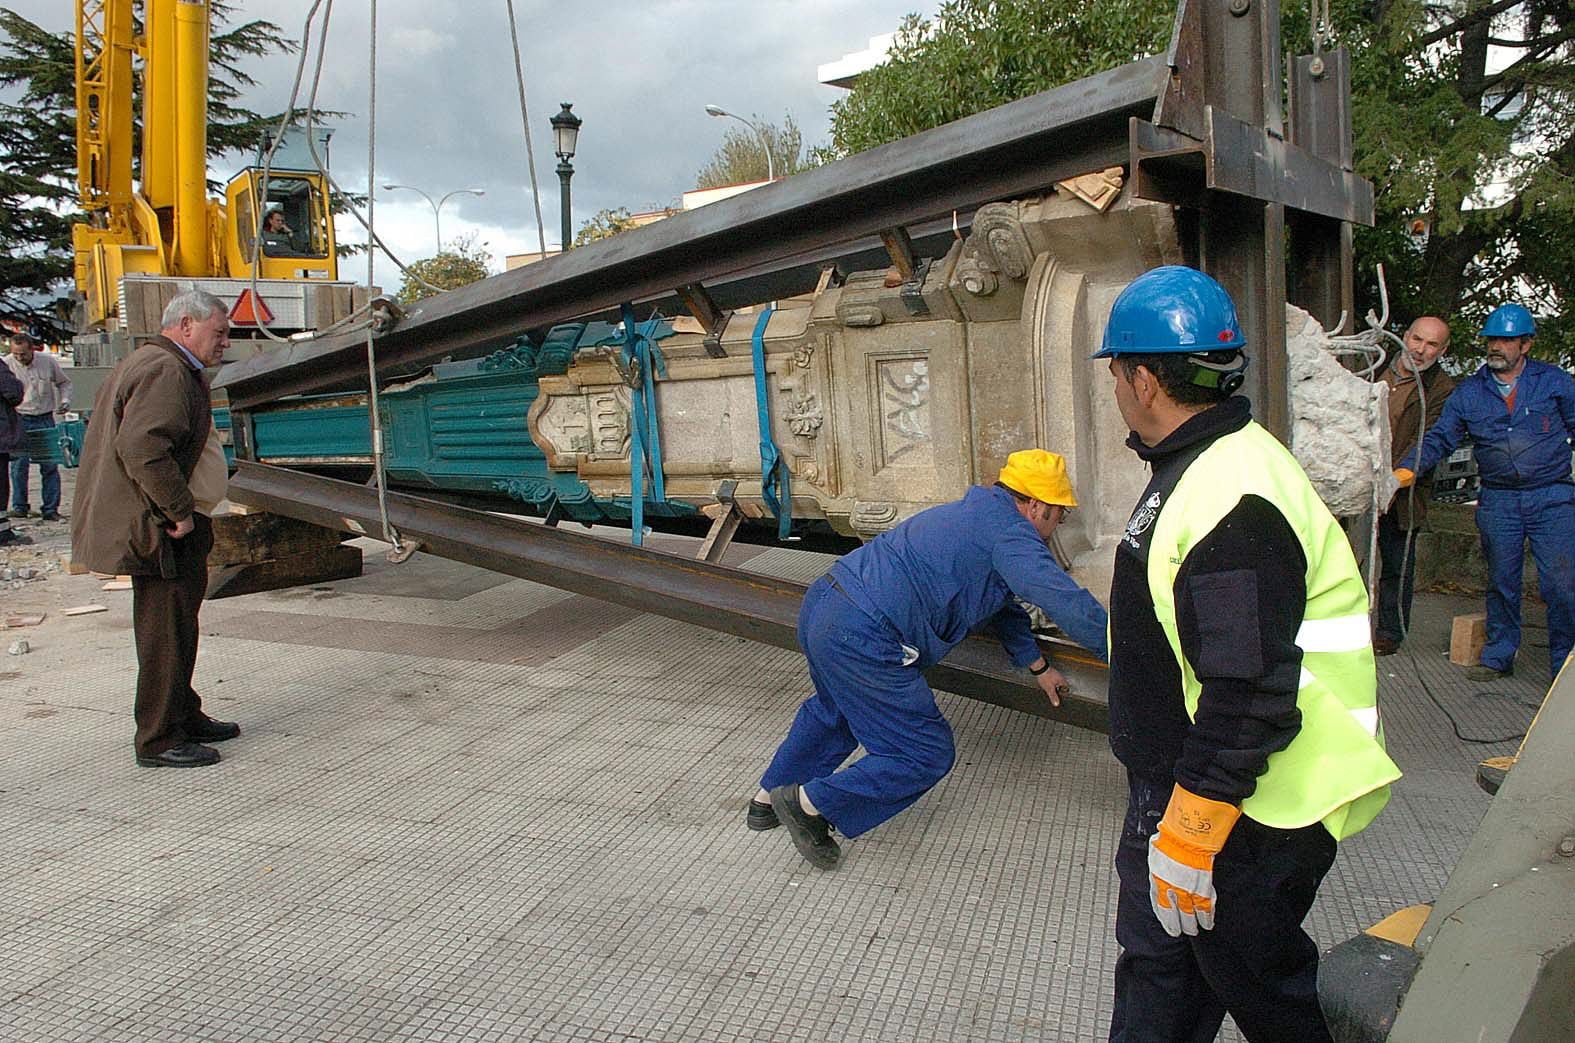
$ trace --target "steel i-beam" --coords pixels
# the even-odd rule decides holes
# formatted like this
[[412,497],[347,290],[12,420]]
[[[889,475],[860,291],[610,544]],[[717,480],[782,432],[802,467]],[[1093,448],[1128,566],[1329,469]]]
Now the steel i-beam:
[[[802,584],[392,492],[386,494],[390,519],[401,535],[439,556],[783,648],[796,649],[796,620],[806,587]],[[1087,653],[1069,650],[1055,661],[1076,687],[1056,710],[1029,677],[1014,668],[995,642],[979,638],[967,640],[926,674],[936,689],[1100,732],[1108,731],[1104,667]],[[230,497],[238,502],[327,527],[362,534],[382,531],[375,490],[355,484],[241,460],[229,486]]]

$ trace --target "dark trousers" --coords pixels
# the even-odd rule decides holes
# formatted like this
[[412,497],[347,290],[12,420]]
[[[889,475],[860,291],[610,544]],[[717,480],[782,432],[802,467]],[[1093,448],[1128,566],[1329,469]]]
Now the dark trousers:
[[[904,665],[902,643],[887,625],[875,622],[822,576],[807,590],[798,621],[798,639],[807,659],[816,693],[804,702],[760,783],[763,788],[800,783],[819,812],[846,837],[856,837],[908,808],[950,771],[955,759],[953,735],[917,665]],[[860,744],[867,755],[847,767],[836,770]]]
[[200,607],[207,585],[206,558],[211,545],[211,522],[198,514],[194,531],[180,540],[167,539],[173,563],[173,577],[133,575],[133,624],[139,669],[134,710],[136,725],[135,748],[138,755],[152,756],[189,740],[187,728],[203,721],[201,701],[191,684],[198,648]]
[[1398,523],[1395,510],[1390,510],[1380,515],[1378,531],[1378,546],[1380,565],[1376,635],[1399,643],[1408,631],[1410,625],[1416,567],[1415,554],[1415,531],[1402,528]]
[[[13,510],[25,510],[29,508],[28,472],[32,459],[21,450],[11,456],[9,467]],[[57,513],[61,503],[61,481],[57,463],[38,462],[41,479],[41,510],[45,514]],[[56,425],[53,414],[35,415],[20,414],[24,431],[53,429]]]
[[1320,1043],[1331,1039],[1315,995],[1319,949],[1300,926],[1334,857],[1337,843],[1321,824],[1291,831],[1271,828],[1241,817],[1215,862],[1216,920],[1214,929],[1172,939],[1161,927],[1151,908],[1147,862],[1148,839],[1158,826],[1171,792],[1171,783],[1151,783],[1129,776],[1130,802],[1116,858],[1120,886],[1116,929],[1121,951],[1115,970],[1115,1007],[1109,1039],[1123,1043],[1206,1043],[1215,1039],[1227,1011],[1252,1043]]

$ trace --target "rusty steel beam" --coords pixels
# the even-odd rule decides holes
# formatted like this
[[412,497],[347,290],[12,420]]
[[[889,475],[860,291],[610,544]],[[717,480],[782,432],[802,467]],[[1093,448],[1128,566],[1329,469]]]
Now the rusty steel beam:
[[[969,213],[984,203],[1047,191],[1056,181],[1127,162],[1126,129],[1131,117],[1151,115],[1170,74],[1164,57],[1153,57],[1088,77],[593,244],[417,302],[399,325],[377,339],[378,361],[386,372],[439,358],[473,356],[503,346],[522,333],[596,313],[625,302],[669,295],[681,285],[705,284],[723,309],[728,307],[717,281],[745,270],[961,211]],[[365,334],[347,332],[227,366],[215,384],[228,390],[233,408],[244,409],[274,398],[351,386],[364,379]]]
[[[404,538],[418,541],[424,550],[442,557],[783,648],[796,649],[796,621],[805,585],[399,493],[387,494],[390,520]],[[936,689],[1102,733],[1108,730],[1104,667],[1085,652],[1056,653],[1057,665],[1075,685],[1056,710],[1027,675],[1013,667],[996,642],[977,637],[966,641],[926,675]],[[365,535],[381,532],[376,492],[365,486],[240,460],[228,488],[234,501],[319,525]]]

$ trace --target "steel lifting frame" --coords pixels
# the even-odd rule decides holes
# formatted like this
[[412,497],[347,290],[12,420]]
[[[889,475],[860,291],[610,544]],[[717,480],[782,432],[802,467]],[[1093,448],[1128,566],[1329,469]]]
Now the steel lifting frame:
[[[811,290],[830,264],[849,270],[918,263],[949,248],[954,215],[965,223],[980,204],[1044,192],[1058,180],[1125,163],[1138,196],[1177,204],[1186,258],[1223,281],[1237,302],[1249,344],[1260,345],[1249,388],[1258,417],[1284,439],[1289,431],[1284,352],[1285,225],[1293,222],[1297,247],[1290,299],[1331,327],[1351,311],[1350,222],[1372,223],[1372,187],[1352,172],[1348,61],[1341,50],[1297,60],[1291,88],[1291,134],[1282,121],[1278,0],[1181,0],[1169,52],[1074,82],[766,186],[420,302],[377,340],[380,378],[400,379],[441,358],[473,358],[556,323],[611,315],[623,301],[636,301],[638,314],[697,305],[711,324],[731,308]],[[400,494],[389,503],[395,526],[436,554],[790,648],[800,585],[480,514]],[[230,396],[240,458],[249,456],[244,413],[286,396],[353,388],[365,375],[363,335],[345,333],[227,366],[217,382]],[[354,531],[379,531],[370,494],[342,483],[245,462],[231,487],[236,500],[302,519]],[[983,642],[966,642],[931,674],[939,688],[1103,731],[1103,703],[1076,696],[1051,713],[1040,691]]]

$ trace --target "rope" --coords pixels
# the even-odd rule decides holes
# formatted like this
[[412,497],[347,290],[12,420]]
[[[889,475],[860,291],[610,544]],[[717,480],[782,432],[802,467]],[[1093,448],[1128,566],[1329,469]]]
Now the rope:
[[754,327],[751,342],[756,391],[762,482],[762,497],[777,519],[779,540],[786,540],[790,532],[792,520],[790,481],[790,471],[771,438],[771,427],[767,372],[764,353],[764,334],[775,305],[767,305],[762,311]]
[[542,257],[546,256],[545,236],[538,181],[526,101],[526,93],[513,0],[506,0],[507,9],[520,106],[535,215],[538,227],[539,246]]
[[659,315],[653,316],[643,329],[636,323],[632,305],[626,302],[621,308],[624,336],[622,359],[629,374],[633,412],[630,463],[631,485],[631,542],[637,546],[644,544],[644,480],[647,467],[652,472],[652,500],[666,501],[654,385],[655,374],[666,378],[665,358],[652,338],[661,320]]

